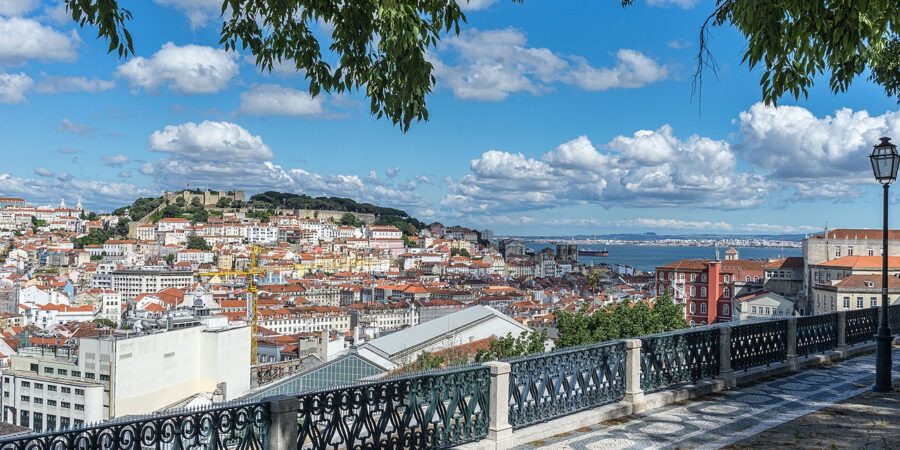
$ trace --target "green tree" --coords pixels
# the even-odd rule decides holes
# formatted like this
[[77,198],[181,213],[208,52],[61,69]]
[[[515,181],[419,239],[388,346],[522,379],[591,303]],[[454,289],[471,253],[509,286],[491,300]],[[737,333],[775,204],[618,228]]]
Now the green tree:
[[115,228],[115,234],[121,237],[127,236],[129,231],[129,219],[125,218],[120,218]]
[[467,249],[456,248],[452,248],[451,251],[451,256],[461,256],[465,257],[470,258],[471,256]]
[[[895,0],[835,1],[796,0],[763,1],[755,0],[716,0],[716,6],[700,28],[694,86],[699,89],[704,69],[716,70],[716,64],[709,47],[709,32],[712,27],[735,27],[747,40],[742,60],[753,70],[759,69],[763,100],[768,104],[774,104],[786,94],[797,98],[807,96],[817,77],[828,74],[828,87],[835,93],[843,92],[861,75],[868,74],[868,79],[882,86],[890,97],[900,97],[900,37],[897,27],[900,22],[900,8]],[[631,4],[634,0],[625,0],[623,4]]]
[[174,263],[175,259],[175,255],[173,254],[169,254],[163,257],[164,261],[169,265],[171,265]]
[[499,338],[491,342],[488,350],[482,350],[478,352],[475,359],[480,362],[503,359],[516,356],[520,356],[544,352],[548,337],[546,331],[534,331],[530,332],[524,332],[514,338],[511,333],[504,337]]
[[577,312],[556,311],[556,323],[560,336],[555,345],[561,348],[582,345],[610,340],[628,338],[675,330],[687,327],[682,308],[665,295],[661,295],[652,305],[642,302],[621,302],[613,306],[602,307],[589,314],[583,309]]
[[216,207],[221,208],[228,208],[232,203],[232,199],[227,197],[222,197],[217,201],[216,206]]
[[212,249],[204,238],[196,235],[192,235],[188,237],[187,246],[188,249],[194,249],[208,251]]
[[354,226],[354,227],[359,225],[356,215],[351,213],[344,213],[340,219],[339,224],[343,226]]
[[[370,112],[379,118],[386,116],[403,130],[407,131],[412,121],[428,120],[425,98],[435,84],[434,68],[426,55],[447,32],[458,33],[465,16],[455,0],[398,0],[386,2],[327,0],[318,1],[252,0],[223,0],[220,39],[226,50],[249,50],[260,70],[269,71],[278,63],[291,64],[307,78],[310,93],[315,96],[323,91],[338,93],[362,89],[370,101]],[[68,15],[82,26],[89,25],[96,27],[99,36],[109,40],[108,51],[124,58],[134,54],[134,42],[126,25],[133,17],[131,11],[121,6],[119,0],[64,0],[68,8]],[[329,44],[320,43],[314,30],[318,22],[333,26]]]
[[116,328],[116,324],[114,321],[104,318],[97,318],[99,319],[94,319],[92,322],[99,325],[110,328]]

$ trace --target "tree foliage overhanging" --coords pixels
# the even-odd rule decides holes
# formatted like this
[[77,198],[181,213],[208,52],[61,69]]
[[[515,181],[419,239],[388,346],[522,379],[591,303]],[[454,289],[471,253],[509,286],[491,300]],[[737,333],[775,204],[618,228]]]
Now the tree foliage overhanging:
[[[223,0],[220,42],[227,50],[251,52],[259,69],[269,71],[281,63],[291,64],[308,79],[310,94],[364,90],[372,115],[385,116],[406,132],[413,121],[428,120],[425,98],[435,86],[434,67],[426,56],[446,34],[458,34],[465,17],[455,0],[395,0],[391,2],[326,0]],[[900,97],[900,36],[895,28],[900,21],[900,8],[895,0],[835,1],[813,0],[716,0],[715,7],[701,27],[694,88],[701,86],[704,68],[716,68],[708,43],[709,29],[718,26],[735,26],[748,41],[743,59],[751,69],[761,66],[762,99],[772,105],[786,94],[796,97],[806,96],[817,76],[828,74],[830,89],[835,93],[844,91],[859,77],[867,73],[870,80],[883,87],[890,97]],[[70,17],[82,26],[91,25],[109,42],[109,51],[125,58],[134,53],[134,42],[126,27],[133,14],[114,0],[64,0]],[[312,29],[319,21],[333,26],[328,42],[321,42]],[[630,6],[635,0],[619,0],[623,6]]]

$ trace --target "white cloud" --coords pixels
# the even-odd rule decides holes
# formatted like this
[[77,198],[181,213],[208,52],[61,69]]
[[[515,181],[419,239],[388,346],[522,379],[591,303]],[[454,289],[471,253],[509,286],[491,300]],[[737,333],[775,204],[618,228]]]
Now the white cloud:
[[23,73],[14,74],[4,73],[0,73],[0,103],[11,104],[24,102],[26,98],[25,94],[33,85],[33,81],[30,77]]
[[[570,84],[586,90],[599,91],[617,88],[636,88],[663,79],[667,76],[667,69],[650,58],[635,50],[625,49],[617,51],[615,67],[593,67],[582,57],[566,57],[558,55],[546,48],[527,47],[527,37],[521,30],[509,29],[482,31],[471,29],[442,42],[439,55],[430,55],[440,82],[447,84],[458,98],[493,101],[502,100],[516,92],[526,92],[536,95],[551,89],[555,83]],[[449,63],[444,61],[449,54],[455,55],[455,62]]]
[[467,11],[476,11],[486,9],[488,8],[497,2],[497,0],[456,0],[462,10]]
[[185,94],[210,94],[219,92],[227,88],[229,83],[239,73],[238,56],[234,53],[210,47],[194,45],[178,46],[170,42],[163,45],[161,49],[150,58],[136,57],[117,68],[117,74],[128,80],[133,91],[144,89],[155,92],[165,84],[172,91]]
[[0,65],[16,65],[24,63],[29,60],[52,61],[73,61],[77,58],[76,47],[80,41],[74,32],[68,36],[50,27],[41,24],[34,20],[15,17],[9,18],[0,18]]
[[309,93],[276,85],[267,84],[256,86],[241,94],[241,104],[240,113],[250,115],[269,115],[302,116],[308,117],[321,115],[325,112],[323,96],[312,97]]
[[38,6],[39,0],[3,0],[0,4],[0,16],[15,17],[23,16],[34,9]]
[[728,143],[694,135],[684,139],[675,138],[672,128],[667,125],[655,131],[641,130],[630,136],[618,136],[606,145],[611,151],[601,154],[584,135],[569,141],[537,158],[530,158],[520,153],[490,150],[471,162],[471,173],[457,180],[448,179],[449,191],[442,203],[450,211],[467,213],[495,211],[515,211],[594,203],[606,206],[650,207],[677,206],[729,209],[753,207],[762,203],[770,183],[756,173],[737,171],[736,158]]
[[61,197],[67,199],[73,204],[79,198],[83,198],[87,207],[103,208],[110,209],[131,203],[137,197],[158,195],[158,192],[138,187],[128,183],[78,179],[64,172],[56,173],[43,168],[36,168],[35,173],[39,176],[35,178],[27,178],[19,177],[6,173],[0,173],[0,194],[27,197],[30,201],[57,203]]
[[232,163],[269,160],[274,156],[269,148],[258,135],[253,135],[241,126],[228,122],[205,121],[199,124],[191,122],[178,125],[170,125],[159,131],[154,132],[149,139],[151,149],[156,151],[174,154],[191,161],[202,162]]
[[109,90],[115,87],[115,82],[113,81],[96,78],[89,78],[81,76],[46,76],[37,84],[36,89],[38,92],[51,94],[71,92],[89,92],[94,93]]
[[222,4],[222,0],[153,0],[158,4],[175,8],[185,13],[190,23],[191,27],[195,29],[203,26],[211,19],[220,15]]
[[759,102],[739,115],[739,124],[743,138],[737,149],[744,158],[770,171],[772,176],[780,179],[807,182],[813,180],[827,180],[855,178],[869,181],[871,168],[866,157],[881,136],[900,136],[900,111],[888,112],[874,117],[866,111],[856,111],[846,108],[835,111],[834,114],[819,118],[805,108],[794,106],[768,107]]
[[64,25],[70,23],[72,20],[71,15],[67,10],[65,2],[59,1],[61,2],[55,2],[50,6],[45,7],[43,18],[58,25]]
[[129,158],[125,155],[121,154],[117,154],[115,155],[103,155],[102,160],[103,164],[110,167],[120,167],[129,162]]
[[675,39],[670,41],[666,44],[668,48],[677,49],[683,49],[688,47],[692,45],[691,42],[683,39]]
[[699,0],[647,0],[647,4],[651,6],[675,6],[679,7],[683,9],[691,9],[699,3]]
[[91,137],[95,130],[93,127],[83,124],[74,123],[67,118],[64,118],[57,127],[57,131],[77,134],[83,137]]

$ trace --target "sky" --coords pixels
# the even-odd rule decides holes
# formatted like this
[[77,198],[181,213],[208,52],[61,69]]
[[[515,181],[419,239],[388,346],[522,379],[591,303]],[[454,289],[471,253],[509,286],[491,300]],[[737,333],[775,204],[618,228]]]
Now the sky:
[[[760,103],[759,72],[740,63],[746,42],[736,30],[726,27],[712,30],[710,45],[720,70],[706,74],[699,98],[691,89],[699,26],[713,8],[713,0],[638,0],[626,9],[614,1],[529,0],[520,5],[507,0],[473,0],[463,5],[468,19],[458,36],[446,36],[430,54],[438,84],[427,100],[430,118],[404,133],[385,119],[370,116],[367,100],[359,93],[310,97],[304,77],[287,64],[262,74],[247,53],[227,52],[218,46],[220,0],[160,0],[129,2],[136,55],[124,60],[106,52],[108,44],[68,19],[60,0],[3,0],[0,4],[0,131],[3,137],[0,196],[21,196],[36,204],[83,201],[85,207],[102,212],[131,203],[134,198],[185,188],[242,189],[252,193],[269,190],[346,197],[405,210],[422,220],[492,229],[496,234],[557,235],[633,232],[755,234],[806,233],[829,227],[880,227],[880,188],[873,180],[867,156],[880,136],[900,136],[898,103],[862,76],[845,94],[833,95],[821,77],[807,99],[784,98],[776,109]],[[313,25],[318,37],[327,42],[331,31],[325,23]]]

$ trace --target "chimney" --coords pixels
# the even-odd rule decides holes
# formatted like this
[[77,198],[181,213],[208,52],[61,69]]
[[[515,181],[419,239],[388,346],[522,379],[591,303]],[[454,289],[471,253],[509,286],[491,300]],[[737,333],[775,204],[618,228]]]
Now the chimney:
[[322,361],[327,361],[328,355],[328,346],[330,338],[330,331],[324,329],[321,333],[320,337],[319,356]]
[[710,261],[708,264],[707,311],[707,324],[714,324],[718,315],[718,301],[721,295],[720,276],[720,270],[721,266],[719,261]]

